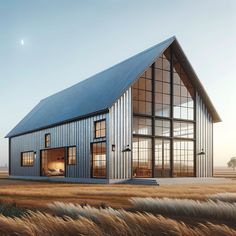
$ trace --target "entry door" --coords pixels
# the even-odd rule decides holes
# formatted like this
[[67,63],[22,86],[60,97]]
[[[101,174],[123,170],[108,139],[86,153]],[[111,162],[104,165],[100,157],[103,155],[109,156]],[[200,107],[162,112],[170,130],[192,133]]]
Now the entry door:
[[93,143],[92,146],[92,157],[91,174],[93,178],[106,178],[106,142],[101,142],[97,143]]
[[141,137],[133,137],[133,154],[132,161],[133,177],[148,178],[152,177],[152,142],[151,138]]
[[164,139],[159,138],[155,139],[155,161],[154,176],[157,177],[170,177],[171,175],[171,168],[170,149],[171,145],[169,139]]

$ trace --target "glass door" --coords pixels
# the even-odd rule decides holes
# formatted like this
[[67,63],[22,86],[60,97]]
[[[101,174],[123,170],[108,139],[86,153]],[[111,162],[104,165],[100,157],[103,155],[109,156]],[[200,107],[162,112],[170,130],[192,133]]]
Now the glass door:
[[170,140],[168,139],[156,138],[155,141],[155,161],[154,176],[157,177],[170,177],[171,175],[171,164],[170,153],[170,149],[171,145],[170,144]]
[[141,178],[152,177],[152,142],[151,138],[141,137],[134,137],[133,140],[133,177],[139,177]]

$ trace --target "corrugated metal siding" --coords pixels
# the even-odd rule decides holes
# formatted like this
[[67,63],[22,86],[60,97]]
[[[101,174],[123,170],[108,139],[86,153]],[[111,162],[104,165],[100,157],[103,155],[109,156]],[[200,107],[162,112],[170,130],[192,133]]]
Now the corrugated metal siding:
[[[197,92],[196,97],[196,155],[197,153],[196,160],[196,173],[197,177],[211,177],[213,174],[213,123],[212,118],[209,113],[202,99]],[[205,153],[205,155],[198,155],[202,150],[202,148]]]
[[[94,139],[94,121],[102,119],[106,119],[106,135],[108,138],[109,132],[109,114],[107,113],[81,120],[65,124],[51,128],[15,137],[11,138],[11,174],[17,176],[40,176],[40,150],[45,149],[45,145],[44,140],[46,132],[51,134],[51,148],[55,148],[72,146],[77,145],[77,165],[66,165],[66,173],[67,177],[90,178],[91,154],[91,142],[104,141],[104,138]],[[33,167],[21,167],[21,152],[30,151],[36,151],[36,159]],[[107,159],[109,164],[109,152],[107,152]],[[109,140],[107,140],[107,146],[109,146],[108,143]]]
[[[109,177],[112,179],[116,179],[131,178],[131,152],[122,152],[129,144],[129,148],[132,148],[132,107],[131,98],[132,100],[131,91],[130,87],[124,94],[111,108],[109,113],[110,115],[110,145],[109,149],[110,155],[109,171],[110,171]],[[112,151],[112,145],[115,145],[115,151]]]

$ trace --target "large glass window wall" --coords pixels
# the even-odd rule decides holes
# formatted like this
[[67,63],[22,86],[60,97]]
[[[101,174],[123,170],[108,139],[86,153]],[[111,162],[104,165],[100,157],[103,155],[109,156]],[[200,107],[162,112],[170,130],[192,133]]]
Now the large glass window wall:
[[133,177],[156,177],[179,176],[194,176],[194,158],[195,136],[195,122],[194,109],[195,91],[186,73],[176,56],[169,48],[148,68],[132,87],[133,105]]

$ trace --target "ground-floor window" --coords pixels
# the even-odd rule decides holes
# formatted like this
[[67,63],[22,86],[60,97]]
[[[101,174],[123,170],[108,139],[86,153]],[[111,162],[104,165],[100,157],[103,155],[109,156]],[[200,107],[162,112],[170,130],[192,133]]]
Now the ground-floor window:
[[173,175],[177,177],[186,176],[194,176],[194,141],[182,140],[174,140],[173,147],[173,157],[174,161],[173,166]]
[[133,139],[133,176],[136,177],[152,177],[152,142],[151,138],[135,137]]
[[[148,177],[194,177],[194,140],[189,140],[165,138],[154,138],[135,136],[133,138],[132,164],[133,177],[139,177],[143,178]],[[152,145],[154,142],[154,148]]]
[[93,143],[92,146],[92,169],[91,171],[92,177],[97,178],[106,178],[106,142],[99,142],[97,143]]
[[29,167],[34,165],[34,159],[36,154],[34,153],[36,152],[31,151],[29,152],[22,152],[21,155],[21,166],[25,167],[23,166],[25,166]]

